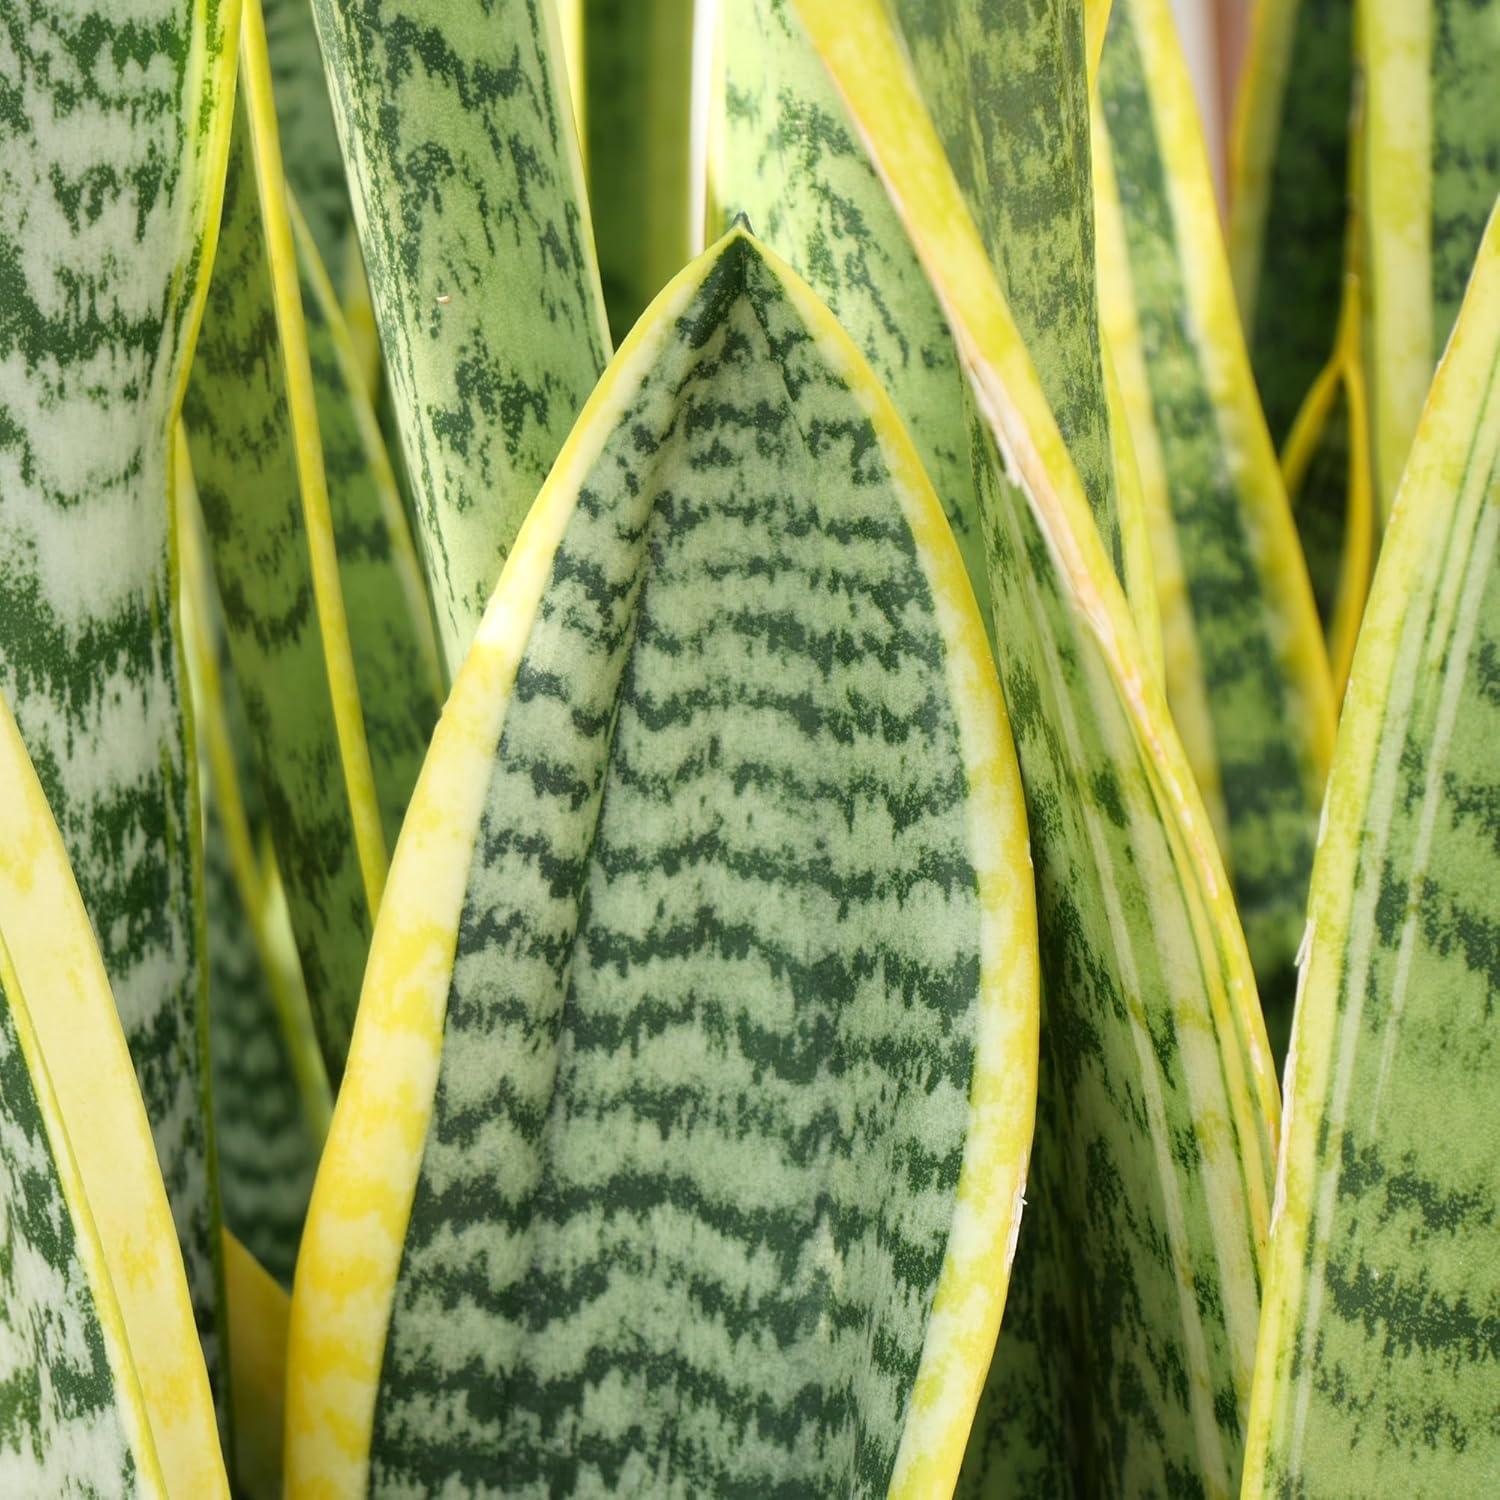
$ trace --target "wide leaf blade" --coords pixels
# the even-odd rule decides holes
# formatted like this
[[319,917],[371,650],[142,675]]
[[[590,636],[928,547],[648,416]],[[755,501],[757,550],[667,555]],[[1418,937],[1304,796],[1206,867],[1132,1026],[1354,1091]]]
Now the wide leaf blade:
[[208,1170],[210,1125],[199,1045],[202,970],[196,935],[197,806],[174,624],[170,439],[212,258],[228,131],[238,7],[234,0],[153,0],[122,15],[116,6],[28,7],[8,15],[0,67],[6,104],[0,119],[0,493],[0,694],[10,705],[59,821],[104,958],[151,1119],[210,1365],[217,1371],[216,1208]]
[[584,413],[520,538],[440,725],[399,849],[293,1295],[288,1435],[291,1482],[351,1491],[463,1484],[723,1493],[730,1488],[925,1496],[951,1488],[999,1318],[1030,1133],[1035,1036],[1034,912],[1019,789],[983,628],[946,522],[896,417],[846,335],[789,270],[739,231],[680,274],[636,328]]
[[1500,735],[1500,386],[1500,229],[1492,222],[1478,256],[1473,283],[1420,424],[1380,559],[1346,697],[1310,902],[1309,945],[1287,1077],[1288,1111],[1252,1417],[1246,1493],[1479,1495],[1500,1484],[1500,1442],[1495,1423],[1496,1330],[1500,1328],[1500,1205],[1494,1153],[1500,1126],[1494,999],[1500,980],[1500,857],[1496,842],[1495,746]]
[[1098,1494],[1166,1490],[1183,1474],[1209,1494],[1231,1494],[1237,1483],[1258,1310],[1258,1264],[1267,1232],[1277,1099],[1247,954],[1202,804],[1064,438],[884,6],[799,0],[799,9],[867,144],[949,319],[977,403],[974,448],[997,625],[998,659],[1026,789],[1038,883],[1044,1014],[1037,1139],[1012,1296],[960,1489],[964,1493]]

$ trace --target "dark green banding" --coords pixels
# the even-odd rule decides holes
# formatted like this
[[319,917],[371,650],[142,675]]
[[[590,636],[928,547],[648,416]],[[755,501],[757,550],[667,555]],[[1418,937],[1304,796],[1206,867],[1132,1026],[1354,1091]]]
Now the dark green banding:
[[1255,439],[1244,427],[1260,415],[1231,409],[1214,395],[1212,362],[1227,363],[1236,351],[1213,345],[1220,335],[1196,318],[1184,260],[1218,253],[1216,248],[1183,244],[1174,220],[1164,143],[1159,138],[1137,36],[1139,7],[1131,0],[1117,0],[1110,24],[1099,75],[1099,91],[1117,178],[1139,326],[1177,547],[1189,601],[1196,655],[1211,719],[1218,775],[1230,829],[1226,855],[1274,1049],[1280,1058],[1289,1032],[1323,777],[1315,749],[1326,704],[1311,701],[1297,657],[1296,623],[1286,605],[1291,590],[1269,570],[1281,564],[1271,547],[1266,513],[1286,503],[1268,461],[1272,493],[1252,494],[1261,477],[1239,449]]
[[226,9],[212,0],[139,0],[127,7],[84,0],[67,6],[6,4],[0,11],[0,593],[0,693],[11,707],[61,833],[104,961],[144,1101],[181,1245],[192,1303],[224,1421],[215,1265],[219,1235],[202,1040],[202,968],[197,946],[197,815],[193,759],[184,712],[170,552],[170,430],[209,244],[201,233],[221,161]]
[[1092,182],[1083,8],[1076,0],[893,0],[893,12],[905,34],[924,97],[1075,465],[1115,572],[1124,581],[1124,564],[1098,329]]
[[[1433,362],[1441,356],[1458,313],[1484,230],[1500,189],[1500,110],[1496,96],[1496,79],[1500,77],[1500,0],[1431,0],[1431,293],[1433,301]],[[1415,295],[1416,288],[1392,288],[1393,296]]]
[[[55,1105],[45,1113],[39,1093],[51,1091],[32,1077],[13,1013],[14,998],[0,977],[0,1480],[9,1496],[132,1497],[140,1492],[136,1443],[144,1437],[121,1407],[120,1371],[112,1370],[88,1266],[80,1254],[80,1237],[93,1235],[92,1225],[75,1221],[78,1207],[59,1168],[48,1126],[48,1112],[56,1129]],[[0,946],[0,967],[9,968]]]
[[489,780],[458,936],[436,1099],[395,1297],[375,1415],[371,1493],[648,1494],[655,1496],[884,1496],[889,1485],[944,1256],[967,1135],[980,997],[981,906],[969,850],[970,792],[938,606],[863,397],[844,381],[754,240],[728,239],[673,323],[662,322],[650,371],[630,384],[577,494],[524,647]]
[[749,0],[719,8],[718,69],[710,130],[713,147],[711,194],[721,233],[742,213],[754,230],[805,278],[855,340],[902,416],[949,518],[987,627],[991,627],[988,576],[970,466],[958,363],[949,328],[905,231],[790,0]]
[[404,457],[416,501],[418,537],[448,673],[456,673],[521,521],[606,359],[608,343],[576,138],[549,0],[447,0],[312,0]]

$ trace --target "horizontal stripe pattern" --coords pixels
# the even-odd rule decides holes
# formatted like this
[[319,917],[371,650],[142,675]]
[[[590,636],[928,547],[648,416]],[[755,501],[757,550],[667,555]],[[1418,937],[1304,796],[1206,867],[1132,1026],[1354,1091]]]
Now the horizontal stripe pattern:
[[142,0],[123,15],[116,5],[8,8],[0,55],[0,200],[6,205],[0,247],[0,695],[11,705],[63,836],[100,947],[136,1069],[188,1269],[193,1305],[211,1369],[217,1373],[216,1223],[200,1036],[202,977],[196,939],[196,798],[175,631],[171,569],[169,436],[204,282],[223,163],[237,6],[217,0]]
[[948,1238],[969,1124],[981,958],[979,889],[968,849],[968,785],[932,594],[867,412],[821,351],[758,249],[741,235],[729,240],[589,466],[525,643],[484,802],[458,935],[436,1095],[394,1297],[371,1444],[371,1491],[397,1495],[454,1483],[474,1493],[884,1494],[890,1482]]

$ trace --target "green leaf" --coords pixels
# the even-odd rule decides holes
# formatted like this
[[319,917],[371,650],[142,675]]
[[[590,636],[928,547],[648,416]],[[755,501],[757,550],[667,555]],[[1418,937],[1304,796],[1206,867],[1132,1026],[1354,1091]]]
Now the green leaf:
[[417,502],[419,543],[448,676],[460,665],[508,549],[556,453],[605,363],[609,346],[579,155],[553,8],[541,0],[492,7],[461,0],[312,0],[405,459]]
[[1365,357],[1370,403],[1374,481],[1380,519],[1386,521],[1437,360],[1449,336],[1500,181],[1500,113],[1493,108],[1493,82],[1500,69],[1500,0],[1359,0],[1357,35],[1364,84],[1361,211],[1364,245]]
[[309,239],[301,235],[301,279],[288,232],[269,251],[267,208],[281,193],[265,79],[256,79],[247,56],[246,83],[226,184],[221,246],[184,416],[237,681],[246,704],[258,772],[321,1047],[332,1080],[342,1069],[390,840],[394,840],[437,711],[439,677],[425,603],[395,484],[336,306]]
[[179,427],[177,493],[183,641],[199,748],[199,782],[203,807],[204,909],[209,990],[208,1029],[217,1156],[224,1222],[288,1287],[331,1102],[289,918],[254,782],[244,709],[229,671],[227,634],[213,589],[184,436]]
[[208,1369],[158,1151],[98,946],[59,832],[15,721],[0,699],[0,989],[0,1181],[21,1179],[0,1197],[5,1253],[0,1259],[0,1325],[7,1335],[0,1343],[0,1477],[8,1494],[86,1493],[90,1481],[104,1494],[140,1492],[180,1500],[228,1496]]
[[621,339],[658,291],[692,255],[695,227],[691,221],[690,160],[694,0],[587,0],[583,7],[589,200],[598,244],[599,267],[613,338]]
[[1360,232],[1350,206],[1358,197],[1361,179],[1356,155],[1352,0],[1266,0],[1257,10],[1237,120],[1231,191],[1230,252],[1236,292],[1260,395],[1273,441],[1282,448],[1282,469],[1328,646],[1335,689],[1342,692],[1368,587],[1374,532],[1367,402],[1361,353]]
[[1166,693],[1220,834],[1276,1055],[1284,1055],[1295,991],[1295,961],[1334,726],[1333,688],[1304,562],[1247,359],[1220,234],[1217,207],[1191,83],[1168,0],[1117,0],[1107,36],[1099,76],[1101,262],[1112,266],[1101,295],[1111,350],[1128,363],[1134,441],[1163,479],[1166,505],[1153,513],[1152,553],[1165,587]]
[[1495,1087],[1495,995],[1500,983],[1500,854],[1496,842],[1495,747],[1500,730],[1500,379],[1500,226],[1490,223],[1469,293],[1419,426],[1383,548],[1349,683],[1312,887],[1308,950],[1288,1072],[1288,1117],[1252,1415],[1246,1493],[1479,1495],[1500,1481],[1500,1443],[1494,1419],[1499,1201],[1493,1152],[1500,1133],[1500,1096]]
[[951,1488],[999,1319],[1030,1134],[1036,1015],[1034,914],[1018,781],[983,629],[946,521],[897,418],[847,336],[792,272],[738,230],[674,280],[638,325],[593,396],[527,522],[446,709],[402,835],[297,1274],[289,1352],[288,1472],[292,1485],[432,1489],[446,1483],[532,1488],[937,1495]]
[[963,379],[943,312],[821,61],[813,50],[790,0],[746,0],[719,8],[710,121],[709,203],[717,232],[725,232],[739,215],[807,280],[862,351],[901,416],[948,517],[987,628],[990,621],[989,586],[962,400]]
[[1236,1491],[1258,1316],[1258,1267],[1268,1228],[1277,1099],[1249,964],[1205,811],[1067,446],[906,56],[881,0],[799,0],[798,8],[868,146],[950,322],[975,401],[974,454],[994,602],[999,665],[1023,776],[1037,873],[1044,1011],[1037,1133],[1012,1295],[959,1489],[964,1495],[1165,1493],[1188,1484],[1211,1496]]
[[0,488],[0,694],[11,706],[61,827],[96,932],[151,1120],[211,1368],[218,1364],[214,1259],[218,1233],[199,1030],[203,997],[195,873],[198,812],[174,628],[175,593],[170,556],[171,433],[212,255],[228,130],[238,5],[210,0],[159,0],[122,16],[116,6],[29,7],[6,20],[5,104],[0,118]]

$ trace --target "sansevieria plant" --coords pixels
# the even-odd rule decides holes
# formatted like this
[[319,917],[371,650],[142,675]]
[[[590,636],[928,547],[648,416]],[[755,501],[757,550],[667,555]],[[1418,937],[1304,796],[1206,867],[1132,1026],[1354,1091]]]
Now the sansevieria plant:
[[1465,1497],[1500,1493],[1500,232],[1500,0],[1257,0],[1223,207],[1168,0],[0,0],[0,1496],[200,1496]]

